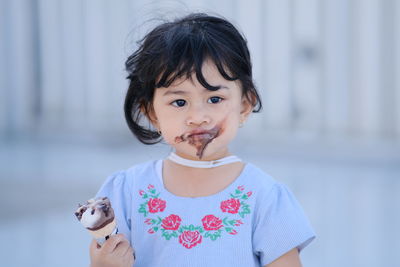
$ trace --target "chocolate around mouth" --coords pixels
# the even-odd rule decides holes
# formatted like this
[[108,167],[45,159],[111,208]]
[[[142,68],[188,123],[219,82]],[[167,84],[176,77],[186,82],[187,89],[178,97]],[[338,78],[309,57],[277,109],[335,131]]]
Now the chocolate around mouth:
[[214,139],[219,136],[220,132],[220,126],[215,126],[215,127],[208,131],[197,134],[182,134],[182,135],[175,138],[175,142],[178,143],[186,141],[191,145],[195,146],[197,150],[197,151],[196,155],[201,159],[203,155],[205,149],[208,144]]

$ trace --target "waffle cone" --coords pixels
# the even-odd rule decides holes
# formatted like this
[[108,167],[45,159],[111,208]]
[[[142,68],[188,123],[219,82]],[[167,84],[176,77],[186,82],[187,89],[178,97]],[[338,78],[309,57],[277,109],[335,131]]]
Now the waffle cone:
[[114,217],[114,220],[102,228],[94,231],[90,230],[88,230],[91,235],[96,239],[100,238],[104,238],[112,234],[116,227],[116,221]]

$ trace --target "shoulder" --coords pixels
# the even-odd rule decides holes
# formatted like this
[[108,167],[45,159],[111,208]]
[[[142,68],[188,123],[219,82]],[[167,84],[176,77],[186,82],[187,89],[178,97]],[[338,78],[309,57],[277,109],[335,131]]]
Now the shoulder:
[[131,179],[135,179],[136,177],[140,177],[145,176],[154,175],[155,171],[155,167],[158,161],[159,160],[151,160],[145,162],[139,163],[135,165],[124,171],[126,176]]
[[126,190],[130,190],[134,184],[143,179],[143,177],[150,177],[154,175],[155,171],[155,166],[158,160],[152,160],[136,164],[127,169],[120,170],[113,173],[107,177],[100,190],[101,191],[119,190],[122,191]]
[[246,176],[247,174],[246,180],[249,184],[255,188],[256,188],[256,192],[261,195],[265,195],[267,194],[277,186],[278,186],[278,182],[271,175],[255,165],[251,163],[247,163],[245,169],[246,167]]
[[270,207],[272,205],[283,205],[290,202],[296,203],[297,201],[292,191],[283,183],[275,179],[274,177],[255,165],[248,162],[247,171],[247,175],[246,179],[249,186],[253,188],[252,192],[255,196],[255,201],[256,206]]

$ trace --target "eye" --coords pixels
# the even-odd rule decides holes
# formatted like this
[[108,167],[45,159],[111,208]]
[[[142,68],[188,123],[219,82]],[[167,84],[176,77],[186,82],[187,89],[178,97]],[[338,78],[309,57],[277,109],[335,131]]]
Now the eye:
[[182,99],[180,99],[173,101],[171,104],[174,106],[179,107],[183,107],[186,103],[186,101]]
[[209,103],[215,104],[220,102],[224,99],[223,98],[216,96],[209,98],[208,103]]

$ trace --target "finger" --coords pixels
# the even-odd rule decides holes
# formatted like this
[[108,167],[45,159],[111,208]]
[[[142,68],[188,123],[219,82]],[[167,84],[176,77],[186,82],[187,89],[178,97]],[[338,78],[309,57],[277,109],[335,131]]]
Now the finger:
[[90,246],[90,251],[93,252],[99,249],[100,247],[96,240],[94,239],[92,239]]
[[119,243],[114,251],[117,255],[121,256],[125,255],[127,250],[129,250],[130,246],[129,242],[127,240],[123,240],[123,241]]
[[98,253],[102,250],[100,250],[100,246],[98,245],[97,241],[93,239],[90,245],[89,253],[90,255],[91,260],[92,260],[97,257]]
[[106,253],[110,253],[114,251],[119,243],[124,242],[122,241],[126,240],[123,234],[112,235],[108,240],[107,239],[104,243],[102,247],[102,251]]
[[135,250],[131,247],[129,247],[126,252],[123,256],[123,257],[127,262],[129,266],[132,266],[135,260],[134,251]]
[[132,255],[132,257],[135,253],[133,248],[129,246],[127,250],[125,251],[124,256]]

